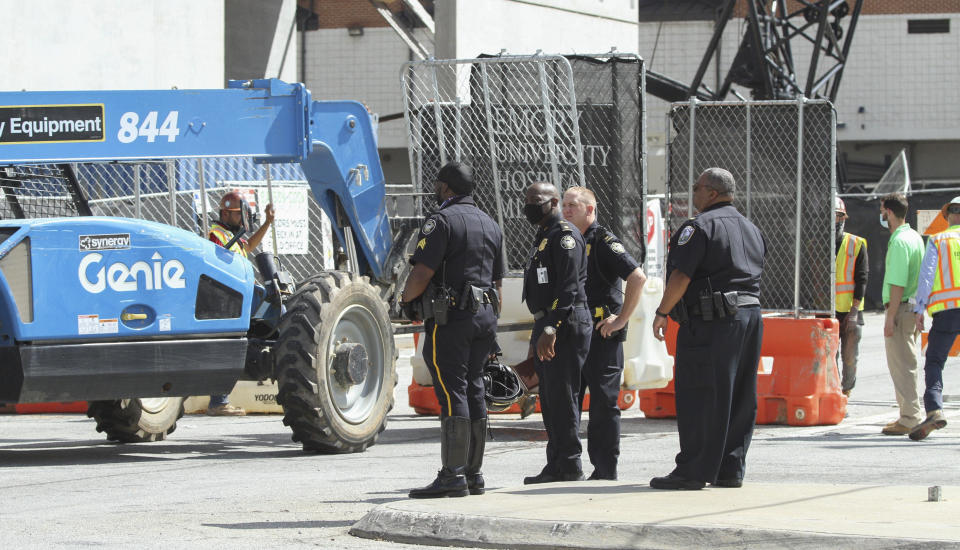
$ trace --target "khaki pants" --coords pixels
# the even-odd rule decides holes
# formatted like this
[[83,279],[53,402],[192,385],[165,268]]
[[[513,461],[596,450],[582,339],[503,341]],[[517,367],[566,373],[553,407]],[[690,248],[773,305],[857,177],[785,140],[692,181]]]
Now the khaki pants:
[[893,383],[900,414],[899,423],[911,428],[920,423],[923,419],[920,398],[918,379],[918,362],[917,358],[919,343],[919,337],[915,330],[915,315],[912,311],[912,304],[901,304],[894,319],[894,336],[885,339],[886,354],[888,367]]

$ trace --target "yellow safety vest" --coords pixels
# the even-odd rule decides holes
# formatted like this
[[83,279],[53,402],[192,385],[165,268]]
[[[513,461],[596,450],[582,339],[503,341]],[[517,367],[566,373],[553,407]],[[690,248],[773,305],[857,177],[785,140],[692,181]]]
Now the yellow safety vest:
[[938,256],[937,269],[927,309],[930,315],[949,309],[960,308],[960,226],[952,226],[945,231],[929,237],[936,248]]
[[[866,239],[849,233],[845,233],[836,257],[836,297],[835,308],[837,312],[849,312],[853,306],[855,282],[854,275],[856,260],[862,248],[867,246]],[[864,305],[862,300],[859,309],[863,309]]]
[[[210,234],[216,236],[219,241],[221,246],[225,245],[234,237],[233,233],[217,222],[214,222],[210,228]],[[245,258],[246,258],[247,254],[242,243],[242,239],[238,239],[238,241],[229,249]]]

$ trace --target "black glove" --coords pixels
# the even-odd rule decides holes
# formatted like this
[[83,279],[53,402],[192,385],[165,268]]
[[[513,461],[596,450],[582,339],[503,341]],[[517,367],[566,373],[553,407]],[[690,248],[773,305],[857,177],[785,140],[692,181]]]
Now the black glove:
[[419,313],[413,302],[402,302],[401,300],[400,304],[401,310],[404,316],[411,321],[421,321]]

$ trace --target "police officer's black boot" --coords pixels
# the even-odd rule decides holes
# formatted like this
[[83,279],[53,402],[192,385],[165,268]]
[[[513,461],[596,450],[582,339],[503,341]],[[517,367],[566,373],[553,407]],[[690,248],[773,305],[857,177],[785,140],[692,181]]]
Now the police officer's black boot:
[[477,495],[484,494],[485,490],[485,482],[481,472],[481,468],[484,454],[487,431],[487,418],[471,420],[471,436],[468,459],[466,469],[466,478],[470,495]]
[[470,419],[463,417],[446,417],[441,420],[441,455],[442,467],[439,471],[436,478],[430,485],[409,491],[409,498],[428,498],[459,497],[468,496],[468,486],[464,474],[467,462],[471,432]]

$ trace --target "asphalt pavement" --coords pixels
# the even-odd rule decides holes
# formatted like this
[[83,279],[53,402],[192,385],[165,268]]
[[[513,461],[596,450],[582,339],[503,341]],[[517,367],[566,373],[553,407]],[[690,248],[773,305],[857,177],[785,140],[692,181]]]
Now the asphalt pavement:
[[[539,416],[496,415],[492,420],[494,440],[488,443],[484,471],[490,491],[483,496],[415,502],[405,498],[408,489],[430,482],[439,466],[439,425],[435,418],[416,416],[406,403],[412,341],[402,338],[397,405],[379,442],[363,453],[352,455],[305,455],[277,416],[256,415],[239,418],[184,417],[168,441],[123,446],[106,442],[84,415],[0,415],[0,540],[9,548],[101,546],[157,548],[232,547],[415,548],[422,545],[528,548],[695,548],[960,547],[960,432],[958,359],[949,359],[944,375],[948,426],[921,442],[879,434],[883,425],[897,416],[884,357],[880,314],[868,314],[861,351],[860,374],[843,423],[831,427],[758,426],[750,452],[744,488],[681,492],[652,491],[647,485],[651,477],[669,473],[678,447],[675,420],[645,418],[636,408],[624,411],[620,481],[522,486],[522,477],[537,473],[543,464],[545,437]],[[928,502],[930,486],[940,486],[941,501]]]

